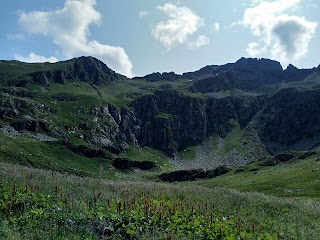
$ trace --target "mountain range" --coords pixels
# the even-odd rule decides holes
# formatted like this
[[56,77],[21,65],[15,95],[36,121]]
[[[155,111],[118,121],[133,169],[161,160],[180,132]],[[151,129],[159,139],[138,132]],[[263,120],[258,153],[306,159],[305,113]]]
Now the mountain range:
[[[207,66],[197,71],[180,74],[170,73],[154,73],[141,77],[127,78],[115,72],[102,62],[92,57],[81,57],[56,63],[24,63],[16,61],[0,61],[0,126],[2,139],[18,139],[23,149],[28,147],[21,142],[28,140],[44,144],[46,149],[63,149],[88,158],[104,158],[113,161],[118,158],[131,157],[125,154],[131,149],[155,149],[162,152],[176,168],[211,168],[225,165],[229,167],[239,167],[254,161],[263,161],[287,151],[311,151],[320,147],[320,66],[310,69],[299,69],[290,64],[284,71],[279,62],[267,59],[242,58],[234,63]],[[30,164],[34,164],[31,157],[2,146],[0,153],[1,158]],[[27,151],[34,156],[32,150]]]

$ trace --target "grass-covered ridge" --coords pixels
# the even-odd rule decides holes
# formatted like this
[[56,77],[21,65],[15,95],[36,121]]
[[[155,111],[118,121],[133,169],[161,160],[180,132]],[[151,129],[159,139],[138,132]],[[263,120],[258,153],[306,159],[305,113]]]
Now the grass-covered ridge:
[[27,63],[16,61],[0,61],[0,72],[6,77],[17,77],[19,78],[24,77],[31,73],[33,73],[37,71],[43,71],[64,70],[70,65],[72,61],[67,61],[55,63]]
[[279,239],[316,239],[320,232],[319,216],[320,212],[320,206],[318,202],[293,200],[282,198],[271,197],[255,193],[242,193],[237,191],[220,188],[210,189],[193,185],[189,186],[136,182],[117,182],[91,178],[83,178],[8,164],[0,163],[0,189],[1,193],[0,218],[1,223],[0,236],[5,239],[98,239],[112,236],[116,239],[130,238],[135,239]]

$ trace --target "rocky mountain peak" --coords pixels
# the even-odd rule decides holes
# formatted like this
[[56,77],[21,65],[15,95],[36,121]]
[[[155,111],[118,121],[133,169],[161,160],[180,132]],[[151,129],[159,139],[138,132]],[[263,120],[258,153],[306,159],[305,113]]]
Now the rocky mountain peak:
[[237,61],[237,62],[233,64],[232,70],[240,71],[253,72],[258,72],[276,75],[281,75],[283,71],[281,64],[278,62],[273,60],[261,58],[262,59],[254,58],[246,58],[242,57],[242,58]]
[[285,70],[285,71],[289,71],[298,70],[298,68],[291,64],[289,64]]
[[119,79],[125,79],[125,77],[117,73],[112,70],[105,64],[101,61],[93,57],[86,57],[82,57],[76,58],[63,62],[64,67],[51,70],[41,71],[34,72],[30,74],[34,81],[39,83],[43,85],[47,85],[51,82],[54,82],[62,84],[67,81],[78,81],[85,82],[96,85],[108,84]]
[[155,72],[151,74],[149,74],[143,77],[136,77],[132,79],[143,79],[147,81],[153,82],[162,81],[174,81],[180,78],[182,76],[180,75],[175,73],[171,71],[172,72],[165,72],[161,73],[159,72]]
[[95,58],[90,56],[86,57],[87,56],[81,56],[83,57],[75,58],[74,60],[74,64],[77,65],[82,65],[84,69],[85,69],[90,72],[99,71],[111,73],[109,72],[115,72],[112,70],[105,64],[101,61]]
[[286,77],[291,76],[289,77],[294,77],[294,76],[299,74],[299,69],[293,65],[291,64],[290,63],[284,71],[285,78]]
[[93,57],[81,57],[79,58],[74,59],[74,75],[79,78],[77,79],[83,80],[84,78],[86,82],[97,85],[106,84],[111,82],[114,80],[119,78],[118,74],[116,73],[112,70],[105,64],[99,60]]
[[290,63],[284,71],[283,78],[286,82],[300,81],[304,79],[310,75],[312,73],[313,69],[300,69],[291,64]]

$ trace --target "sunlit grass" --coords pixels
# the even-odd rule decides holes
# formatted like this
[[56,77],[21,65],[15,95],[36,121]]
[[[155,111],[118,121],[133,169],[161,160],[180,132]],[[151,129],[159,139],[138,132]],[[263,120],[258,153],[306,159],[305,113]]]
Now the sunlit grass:
[[[112,213],[104,211],[108,198],[112,204],[116,201],[121,201],[121,209],[125,208],[122,202],[135,199],[136,202],[154,201],[165,201],[169,205],[173,204],[177,207],[166,213],[169,221],[179,221],[173,216],[183,209],[187,212],[192,208],[196,210],[199,217],[204,216],[204,227],[207,221],[211,221],[211,213],[226,219],[227,225],[223,225],[227,230],[231,226],[235,226],[235,233],[230,232],[230,236],[237,233],[237,222],[240,218],[242,226],[249,226],[249,231],[247,236],[252,236],[252,224],[256,226],[256,231],[261,227],[262,231],[269,233],[272,239],[277,239],[278,235],[282,239],[317,239],[320,233],[320,202],[295,200],[275,197],[250,192],[246,193],[222,188],[208,188],[194,185],[166,184],[161,183],[122,181],[109,181],[87,177],[83,178],[15,165],[0,163],[0,180],[10,188],[9,192],[15,191],[15,186],[34,188],[36,192],[46,195],[62,194],[62,210],[68,204],[70,210],[64,215],[50,215],[53,212],[44,212],[55,219],[41,221],[42,230],[32,228],[32,226],[39,226],[40,222],[31,225],[30,231],[26,232],[16,224],[2,218],[2,227],[1,232],[2,236],[9,236],[11,229],[15,229],[17,239],[36,236],[40,239],[45,239],[52,234],[57,237],[88,236],[98,237],[99,233],[95,232],[93,226],[94,222],[103,226],[105,217],[100,218],[97,216],[106,216]],[[170,225],[160,225],[154,228],[150,228],[149,232],[140,232],[144,236],[169,236],[167,227],[178,223],[171,222]],[[187,231],[181,230],[172,232],[172,239],[188,239]],[[57,219],[70,219],[71,223],[63,226],[63,232],[57,232]],[[87,208],[88,204],[92,204],[99,197],[98,208]],[[186,220],[183,214],[181,218],[187,224],[181,227],[187,229],[192,220]],[[143,208],[139,215],[142,222],[145,217]],[[79,212],[73,212],[72,203],[76,205]],[[72,224],[77,218],[83,225]],[[77,214],[83,211],[87,218]],[[150,204],[150,211],[157,211]],[[52,224],[52,228],[48,227],[48,223]],[[99,210],[100,202],[103,209]],[[53,204],[60,204],[59,202],[54,201]],[[38,202],[39,195],[35,195]],[[48,201],[45,197],[42,201]],[[121,217],[126,215],[115,215]],[[48,208],[53,207],[48,204]],[[251,237],[247,239],[257,239]],[[120,221],[115,219],[112,221]]]

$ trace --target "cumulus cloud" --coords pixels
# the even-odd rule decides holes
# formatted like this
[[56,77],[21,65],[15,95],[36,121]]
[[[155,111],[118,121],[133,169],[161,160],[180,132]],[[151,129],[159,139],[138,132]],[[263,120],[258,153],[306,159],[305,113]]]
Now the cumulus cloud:
[[207,37],[203,35],[201,35],[193,42],[191,42],[188,44],[190,48],[197,48],[211,44],[210,43],[210,39]]
[[289,15],[288,13],[299,6],[300,0],[281,0],[272,2],[259,0],[252,0],[252,6],[246,9],[243,19],[240,23],[251,30],[252,34],[258,38],[258,40],[249,44],[247,48],[247,53],[251,56],[257,56],[262,53],[270,52],[274,58],[279,59],[282,63],[286,64],[290,62],[298,60],[308,52],[309,44],[315,33],[317,23],[306,20],[305,17],[301,16]]
[[258,56],[266,52],[267,51],[267,47],[265,46],[266,45],[262,46],[258,43],[256,42],[253,42],[249,43],[247,48],[246,51],[250,54],[248,55],[254,56]]
[[20,13],[18,22],[23,30],[31,34],[37,34],[47,36],[52,38],[54,44],[60,47],[63,55],[68,58],[77,57],[83,55],[90,55],[96,57],[106,63],[111,68],[116,71],[129,77],[132,77],[132,64],[130,61],[128,56],[123,48],[118,46],[111,46],[104,44],[102,44],[97,41],[89,39],[90,34],[89,27],[93,24],[100,24],[102,20],[102,16],[95,8],[95,0],[66,0],[64,7],[61,9],[47,12],[37,11],[27,13],[23,12]]
[[26,62],[30,63],[35,62],[48,62],[53,63],[58,61],[58,59],[57,58],[52,56],[48,58],[44,57],[45,56],[38,55],[32,52],[26,57],[24,57],[20,55],[15,55],[15,59],[22,62]]
[[180,44],[188,43],[190,36],[197,32],[201,25],[202,25],[202,21],[200,17],[194,12],[190,9],[184,6],[177,6],[170,3],[166,3],[166,4],[156,7],[161,11],[167,16],[167,19],[156,24],[154,28],[152,29],[151,33],[154,37],[156,39],[165,47],[169,50],[175,45]]

